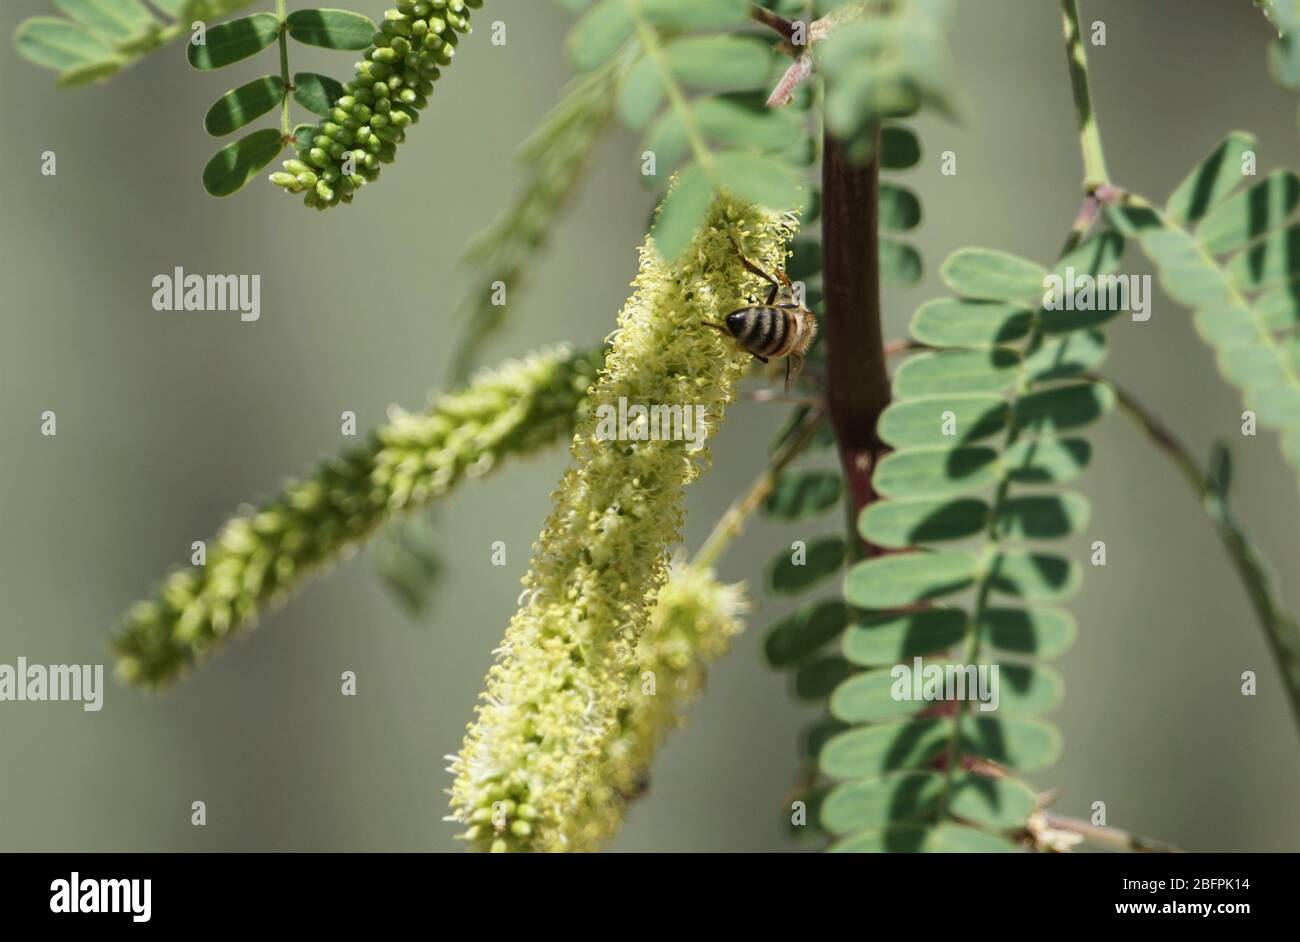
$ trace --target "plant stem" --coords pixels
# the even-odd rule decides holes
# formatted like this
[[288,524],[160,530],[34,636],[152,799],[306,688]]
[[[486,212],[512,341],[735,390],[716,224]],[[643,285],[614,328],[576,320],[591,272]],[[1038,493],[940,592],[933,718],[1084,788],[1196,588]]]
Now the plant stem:
[[[878,241],[879,124],[872,122],[872,158],[865,164],[853,164],[839,141],[829,134],[824,137],[823,164],[823,239],[825,300],[824,332],[827,362],[826,398],[849,494],[850,534],[857,534],[856,522],[863,509],[877,498],[870,480],[875,465],[886,449],[876,434],[877,421],[891,397],[882,335]],[[855,558],[875,554],[880,551],[857,537],[852,540]]]
[[280,23],[278,39],[281,77],[284,89],[281,107],[281,130],[284,141],[288,143],[291,138],[290,113],[290,106],[292,86],[289,68],[288,49],[288,37],[286,19],[286,0],[276,0],[276,15]]
[[771,493],[781,473],[804,449],[812,440],[821,426],[825,413],[823,407],[817,406],[810,409],[802,421],[797,433],[775,454],[766,468],[755,480],[744,495],[732,503],[715,525],[711,533],[692,560],[694,566],[710,569],[735,537],[739,536],[747,519]]
[[1084,166],[1085,188],[1089,193],[1099,186],[1109,184],[1100,134],[1092,104],[1086,55],[1080,28],[1077,0],[1061,0],[1064,36]]
[[765,7],[754,4],[750,5],[750,17],[757,22],[767,26],[779,34],[788,42],[793,42],[794,32],[794,23],[786,18]]
[[[1300,625],[1283,608],[1276,594],[1268,568],[1251,542],[1233,518],[1219,489],[1186,448],[1158,419],[1127,391],[1111,383],[1122,411],[1137,423],[1153,443],[1171,459],[1195,492],[1200,496],[1203,508],[1215,527],[1246,590],[1274,657],[1285,678],[1288,697],[1294,718],[1300,728]],[[1089,379],[1100,381],[1099,377],[1089,375]]]
[[1125,851],[1138,852],[1181,853],[1181,849],[1174,845],[1114,828],[1094,825],[1080,820],[1045,812],[1042,815],[1053,829],[1079,834],[1086,840],[1099,845]]

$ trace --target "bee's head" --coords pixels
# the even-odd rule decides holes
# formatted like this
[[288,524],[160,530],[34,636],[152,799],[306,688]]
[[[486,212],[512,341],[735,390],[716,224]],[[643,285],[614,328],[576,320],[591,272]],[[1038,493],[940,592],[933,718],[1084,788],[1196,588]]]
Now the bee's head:
[[734,336],[739,337],[745,330],[749,316],[745,310],[738,310],[727,315],[725,322],[728,331]]

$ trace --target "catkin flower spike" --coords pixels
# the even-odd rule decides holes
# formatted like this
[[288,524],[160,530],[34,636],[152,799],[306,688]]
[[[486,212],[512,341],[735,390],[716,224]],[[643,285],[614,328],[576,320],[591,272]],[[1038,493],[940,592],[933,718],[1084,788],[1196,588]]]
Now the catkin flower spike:
[[750,258],[769,268],[781,269],[796,221],[725,196],[717,198],[698,236],[676,262],[666,262],[649,242],[643,249],[634,293],[621,314],[604,369],[589,396],[589,412],[573,436],[573,462],[554,495],[554,509],[537,543],[525,585],[528,595],[509,627],[461,751],[453,762],[452,817],[468,827],[464,835],[474,849],[500,851],[592,850],[617,828],[629,776],[612,770],[607,758],[618,740],[636,666],[636,646],[667,573],[668,553],[681,540],[684,488],[708,466],[708,452],[697,442],[662,440],[609,440],[598,431],[602,409],[617,410],[620,404],[702,407],[706,436],[715,433],[750,358],[704,326],[747,302],[754,285],[731,241],[736,238]]
[[469,10],[482,7],[482,0],[398,0],[397,9],[389,9],[364,58],[328,117],[318,124],[307,140],[299,140],[296,158],[283,162],[284,171],[271,174],[271,181],[292,193],[303,193],[305,204],[322,210],[343,202],[350,202],[358,188],[378,178],[381,164],[394,161],[397,146],[405,139],[405,129],[417,121],[442,70],[451,63],[460,35],[470,33]]
[[426,414],[395,413],[366,443],[319,467],[309,478],[290,482],[273,501],[229,520],[207,552],[206,566],[174,571],[149,600],[133,606],[113,643],[119,676],[138,687],[166,686],[221,645],[228,636],[251,629],[259,613],[296,589],[310,572],[340,559],[397,513],[440,498],[464,478],[483,474],[505,457],[530,453],[555,441],[570,430],[601,360],[600,353],[576,353],[562,346],[478,375],[465,389],[440,395]]

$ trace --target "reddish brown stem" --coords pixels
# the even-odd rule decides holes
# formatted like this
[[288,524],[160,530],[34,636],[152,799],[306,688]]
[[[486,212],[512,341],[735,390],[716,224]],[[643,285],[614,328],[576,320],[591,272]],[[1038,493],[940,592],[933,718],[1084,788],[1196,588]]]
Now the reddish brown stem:
[[[874,467],[886,449],[876,434],[877,420],[891,400],[881,323],[880,280],[878,245],[878,156],[858,165],[852,162],[839,141],[827,134],[823,162],[823,232],[825,300],[824,330],[827,355],[826,400],[852,502],[852,521],[877,497],[870,480]],[[855,556],[874,555],[879,549],[859,540]],[[872,132],[878,143],[878,126]]]

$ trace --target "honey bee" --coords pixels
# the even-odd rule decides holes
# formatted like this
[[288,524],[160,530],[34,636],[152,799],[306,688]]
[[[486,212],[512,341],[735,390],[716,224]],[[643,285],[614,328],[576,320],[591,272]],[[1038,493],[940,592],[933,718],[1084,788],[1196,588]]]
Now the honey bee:
[[732,242],[747,270],[769,282],[771,287],[764,304],[743,307],[728,314],[723,325],[705,322],[706,326],[732,337],[738,346],[763,363],[774,357],[786,357],[785,391],[801,372],[805,355],[815,336],[817,327],[815,315],[795,301],[793,287],[784,271],[773,277],[744,256],[743,251],[733,237]]

